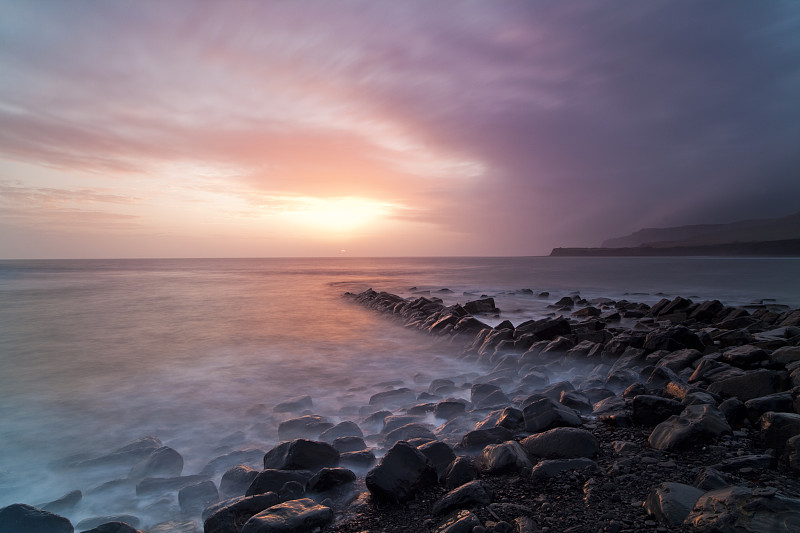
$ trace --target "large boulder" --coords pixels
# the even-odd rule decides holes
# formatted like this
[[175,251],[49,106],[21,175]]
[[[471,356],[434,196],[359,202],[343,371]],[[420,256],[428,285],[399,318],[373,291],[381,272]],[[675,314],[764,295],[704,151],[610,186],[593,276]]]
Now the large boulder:
[[783,451],[788,440],[796,435],[800,434],[800,414],[792,413],[767,412],[763,414],[760,421],[762,445],[766,448],[773,448],[780,452]]
[[309,470],[314,471],[322,468],[338,466],[340,453],[328,443],[303,439],[296,439],[292,441],[282,443],[265,454],[264,459],[264,469],[296,470]]
[[260,472],[245,465],[237,465],[227,470],[223,475],[220,482],[219,489],[220,493],[224,495],[243,495],[247,489]]
[[344,421],[322,432],[319,437],[319,440],[330,443],[333,443],[337,438],[348,437],[363,437],[363,433],[358,425],[351,421]]
[[532,464],[521,444],[515,441],[510,441],[499,444],[495,444],[484,447],[480,454],[475,458],[475,465],[480,472],[491,474],[516,473],[522,470],[531,468]]
[[431,440],[435,440],[437,438],[434,434],[426,425],[418,423],[408,423],[389,432],[384,438],[383,444],[387,447],[391,446],[400,441],[407,441],[419,438]]
[[590,431],[571,427],[558,427],[539,434],[532,435],[524,439],[520,443],[527,453],[534,457],[549,458],[560,458],[595,457],[599,451],[599,443]]
[[689,514],[697,501],[704,493],[704,491],[692,486],[679,483],[666,482],[653,487],[647,497],[645,504],[646,512],[660,521],[672,527],[680,526]]
[[581,425],[581,420],[574,410],[555,402],[548,398],[544,398],[530,404],[523,409],[523,413],[525,430],[532,433],[536,433],[557,427],[573,427]]
[[57,499],[41,506],[41,509],[52,513],[63,513],[72,510],[82,499],[83,495],[80,490],[74,490],[69,492]]
[[674,415],[678,415],[683,411],[684,407],[682,403],[672,399],[651,395],[638,395],[633,398],[632,403],[634,423],[649,426],[654,426]]
[[356,481],[356,476],[352,471],[345,468],[338,467],[336,468],[324,468],[315,474],[308,482],[308,491],[316,493],[329,491]]
[[697,404],[686,407],[680,415],[675,415],[658,425],[651,433],[648,442],[651,447],[662,451],[686,448],[696,444],[708,442],[725,433],[730,433],[731,429],[725,417],[719,409],[710,405]]
[[431,441],[418,446],[418,449],[425,455],[436,470],[439,476],[452,462],[456,458],[455,454],[450,446],[444,442],[438,441]]
[[760,533],[792,533],[800,530],[800,500],[777,494],[774,488],[760,489],[752,489],[739,486],[730,486],[708,492],[699,498],[684,524],[694,531],[709,533],[725,532]]
[[782,391],[783,375],[784,373],[776,371],[763,369],[748,371],[741,375],[717,381],[708,386],[708,391],[723,397],[723,398],[736,397],[743,401],[776,393]]
[[0,509],[0,532],[7,533],[73,533],[74,529],[71,523],[67,518],[24,504],[13,504]]
[[478,472],[472,461],[468,457],[460,456],[453,461],[448,466],[441,475],[441,482],[447,489],[452,489],[474,480],[478,477]]
[[466,302],[463,307],[469,314],[496,313],[500,312],[496,306],[493,298],[485,298],[482,299]]
[[368,472],[365,480],[367,488],[376,498],[399,502],[404,501],[410,498],[422,487],[435,484],[437,480],[436,471],[424,454],[403,440],[395,444],[384,456],[375,467]]
[[74,466],[87,467],[117,465],[125,465],[130,466],[147,457],[154,451],[163,446],[160,440],[153,436],[147,436],[138,439],[105,455],[79,462]]
[[305,416],[294,418],[281,422],[278,426],[278,436],[281,441],[285,441],[300,438],[316,439],[323,432],[333,427],[333,424],[323,417],[318,415],[305,415]]
[[271,507],[255,515],[248,520],[241,529],[241,533],[302,533],[326,526],[333,521],[333,511],[328,507],[318,504],[309,498],[304,498],[285,502]]
[[278,492],[288,482],[295,481],[305,486],[314,474],[306,470],[287,470],[267,469],[257,474],[247,489],[245,495],[249,496],[271,492]]
[[674,351],[663,357],[658,361],[657,366],[665,367],[675,372],[679,372],[685,368],[689,367],[695,361],[702,357],[702,353],[696,349],[692,348]]
[[153,451],[149,455],[138,462],[131,469],[129,476],[132,479],[143,479],[147,477],[175,477],[180,476],[184,465],[184,461],[181,455],[175,450],[169,447],[163,446]]
[[480,505],[485,506],[492,502],[492,490],[488,485],[481,481],[476,480],[465,484],[449,492],[434,504],[432,511],[435,514],[442,514],[450,512],[454,510],[468,508]]
[[178,494],[178,499],[181,510],[185,515],[189,515],[199,513],[208,506],[219,501],[219,494],[216,486],[212,480],[208,480],[183,487]]
[[279,497],[274,491],[247,497],[241,497],[221,503],[208,509],[209,513],[204,513],[205,520],[203,525],[205,533],[227,533],[240,531],[243,525],[253,516],[271,507],[280,503]]
[[665,329],[656,329],[647,334],[643,346],[645,350],[653,351],[658,350],[666,350],[671,352],[690,348],[703,351],[705,347],[697,334],[684,326],[675,326]]
[[513,432],[503,426],[491,427],[493,428],[474,430],[463,435],[462,439],[458,447],[465,450],[470,450],[481,449],[487,445],[501,443],[510,440],[513,436]]

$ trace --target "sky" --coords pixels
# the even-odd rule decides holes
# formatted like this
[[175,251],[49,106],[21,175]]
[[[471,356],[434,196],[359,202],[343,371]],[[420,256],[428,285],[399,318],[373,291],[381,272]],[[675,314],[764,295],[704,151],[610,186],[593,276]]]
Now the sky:
[[602,241],[645,228],[783,216],[800,211],[800,2],[771,0],[459,1],[168,1],[0,0],[0,258],[545,255],[555,246],[598,246]]

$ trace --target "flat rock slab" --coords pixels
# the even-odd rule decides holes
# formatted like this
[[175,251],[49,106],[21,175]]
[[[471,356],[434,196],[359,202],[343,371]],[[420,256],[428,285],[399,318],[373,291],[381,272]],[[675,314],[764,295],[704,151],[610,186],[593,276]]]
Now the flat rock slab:
[[599,451],[599,444],[596,438],[588,430],[570,427],[562,427],[549,430],[542,433],[530,436],[522,440],[520,444],[530,456],[546,458],[567,458],[586,457],[590,458],[596,456]]
[[743,532],[793,533],[800,530],[800,500],[777,494],[775,489],[751,489],[739,486],[732,486],[708,492],[699,498],[684,524],[697,531],[711,533],[732,531]]
[[777,392],[781,392],[782,373],[777,371],[762,369],[745,372],[741,375],[717,381],[708,386],[708,391],[726,398],[733,397],[737,397],[742,401],[746,401],[751,399],[769,395]]
[[649,493],[645,502],[645,508],[647,512],[658,520],[670,526],[679,526],[690,513],[698,499],[703,495],[704,491],[689,485],[678,483],[666,482],[655,486]]
[[655,427],[648,440],[649,445],[653,448],[664,451],[669,450],[683,449],[699,443],[708,442],[725,433],[730,433],[731,429],[721,411],[712,405],[689,405],[680,416],[675,415]]
[[434,504],[432,511],[435,514],[443,514],[457,509],[461,509],[479,505],[484,506],[492,503],[492,492],[490,487],[481,481],[476,480],[465,484],[449,492]]
[[310,499],[306,498],[286,502],[273,506],[262,512],[255,515],[248,520],[241,529],[241,533],[304,533],[327,525],[333,521],[333,511],[328,507],[318,504]]

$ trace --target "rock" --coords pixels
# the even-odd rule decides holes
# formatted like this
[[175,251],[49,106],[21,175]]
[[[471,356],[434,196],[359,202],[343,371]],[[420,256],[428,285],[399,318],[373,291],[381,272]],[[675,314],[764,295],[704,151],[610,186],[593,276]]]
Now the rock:
[[762,445],[767,449],[772,448],[780,452],[784,450],[789,439],[800,434],[800,414],[792,413],[786,413],[768,412],[763,414],[760,421],[761,439]]
[[160,440],[152,436],[147,436],[138,439],[106,455],[77,463],[75,466],[84,467],[88,467],[112,465],[127,465],[131,466],[142,459],[146,458],[154,451],[163,446]]
[[203,481],[208,480],[208,475],[190,475],[188,476],[181,476],[166,478],[145,478],[136,484],[136,494],[140,496],[150,494],[163,493],[177,491],[186,486]]
[[491,314],[501,312],[495,305],[495,302],[493,298],[486,298],[467,302],[462,306],[468,313],[473,314],[489,313]]
[[769,411],[793,413],[794,407],[792,393],[787,391],[749,400],[743,403],[746,411],[747,417],[752,423],[756,423],[764,413]]
[[308,482],[308,491],[317,493],[331,490],[346,484],[355,482],[356,476],[353,472],[345,468],[338,468],[324,468],[315,474]]
[[694,480],[694,486],[703,491],[710,491],[729,486],[730,484],[724,475],[713,467],[704,467],[702,470]]
[[586,395],[579,391],[563,391],[559,399],[559,403],[577,412],[587,413],[592,411],[592,403]]
[[463,402],[455,401],[441,401],[434,408],[434,416],[443,420],[449,420],[457,416],[464,414],[466,406]]
[[767,358],[767,354],[765,350],[751,345],[742,345],[723,352],[719,360],[740,368],[753,368],[759,363]]
[[180,507],[183,513],[188,515],[198,513],[210,505],[219,501],[219,493],[213,481],[208,480],[183,487],[178,494],[178,499]]
[[336,439],[346,437],[356,437],[363,438],[363,433],[358,425],[351,421],[344,421],[324,431],[320,434],[319,439],[324,442],[333,443]]
[[684,407],[680,402],[670,399],[657,396],[647,395],[639,395],[634,397],[632,402],[633,414],[633,423],[649,426],[654,426],[674,415],[678,415],[683,411]]
[[282,443],[265,454],[264,459],[264,469],[296,470],[307,470],[314,471],[326,467],[333,467],[338,466],[340,453],[328,443],[303,439],[296,439],[292,441]]
[[719,408],[725,417],[729,424],[733,426],[738,425],[746,418],[746,410],[743,402],[741,402],[738,398],[734,397],[733,398],[729,398],[719,404]]
[[444,471],[441,476],[441,481],[444,486],[449,489],[455,488],[478,478],[478,473],[477,469],[469,458],[463,457],[456,457]]
[[614,396],[610,396],[594,404],[592,414],[608,425],[623,427],[627,427],[632,422],[632,411],[629,406],[631,402],[623,398]]
[[138,462],[132,467],[129,476],[132,479],[142,479],[148,477],[175,477],[180,476],[184,465],[184,461],[181,455],[175,450],[169,447],[164,446],[155,450],[149,455]]
[[545,319],[525,322],[518,325],[515,330],[515,334],[520,335],[527,333],[532,334],[536,340],[551,340],[558,336],[566,336],[572,334],[572,329],[569,321],[563,318],[557,318],[555,319]]
[[437,533],[473,533],[477,527],[481,527],[481,523],[477,516],[466,510],[462,510],[449,516],[437,529]]
[[774,489],[761,496],[763,489],[751,489],[739,486],[731,486],[707,492],[700,497],[684,523],[694,531],[710,533],[723,532],[753,532],[788,533],[800,530],[800,500],[773,493]]
[[278,436],[281,441],[287,441],[300,438],[315,439],[324,431],[334,426],[324,417],[317,415],[306,415],[301,417],[290,419],[280,423],[278,426]]
[[299,412],[313,407],[313,402],[311,396],[306,395],[287,400],[276,405],[272,410],[277,413],[294,412]]
[[700,360],[695,370],[688,380],[689,383],[695,383],[699,381],[705,381],[710,383],[716,381],[720,381],[732,377],[743,375],[744,371],[738,368],[725,363],[720,362],[715,359],[705,357]]
[[407,424],[419,422],[420,418],[419,416],[407,415],[392,415],[385,417],[381,432],[382,434],[386,434]]
[[774,364],[784,366],[788,365],[793,362],[800,361],[800,346],[784,346],[773,351],[769,356],[769,360]]
[[208,462],[201,472],[203,474],[213,475],[219,472],[223,472],[237,465],[256,465],[260,464],[266,451],[259,449],[252,448],[244,450],[237,450],[215,458]]
[[485,506],[492,502],[492,492],[490,487],[481,481],[476,480],[467,483],[449,492],[434,504],[432,511],[435,514],[442,514],[450,512],[457,509],[461,509],[476,506],[476,505]]
[[534,402],[524,408],[523,411],[525,430],[532,433],[536,433],[557,427],[562,427],[566,426],[573,427],[581,425],[581,419],[572,409],[556,403],[548,398],[545,398]]
[[81,500],[83,496],[81,490],[73,490],[59,498],[42,506],[41,509],[52,513],[58,513],[72,510]]
[[282,502],[300,499],[304,497],[306,492],[304,487],[306,486],[296,481],[287,481],[278,492],[281,503]]
[[136,516],[123,514],[124,515],[107,515],[90,517],[80,521],[75,527],[78,530],[82,532],[108,523],[117,522],[123,523],[134,528],[137,527],[140,521]]
[[328,507],[318,504],[310,499],[306,498],[286,502],[273,506],[251,517],[241,529],[241,533],[300,533],[324,527],[333,521],[333,511]]
[[508,405],[510,402],[509,398],[503,393],[500,387],[486,383],[472,385],[470,401],[478,408],[493,407],[503,405]]
[[345,452],[340,454],[340,464],[349,467],[357,469],[366,469],[371,467],[376,462],[376,458],[374,454],[371,450],[361,450],[363,451]]
[[702,353],[696,349],[692,348],[672,352],[658,360],[657,366],[665,367],[675,372],[679,372],[685,368],[691,367],[689,366],[702,357]]
[[570,427],[559,427],[525,438],[520,443],[527,453],[534,457],[549,458],[595,457],[599,451],[599,444],[595,437],[588,430]]
[[203,533],[202,528],[195,522],[191,520],[172,520],[174,521],[162,522],[152,526],[148,530],[149,533]]
[[219,490],[223,495],[243,495],[260,472],[245,465],[237,465],[224,473],[221,479]]
[[400,441],[391,448],[375,467],[368,472],[365,480],[368,489],[376,498],[399,502],[404,501],[412,497],[420,487],[435,483],[437,479],[435,470],[423,453],[404,441]]
[[0,509],[0,530],[4,533],[73,533],[74,528],[68,519],[59,515],[24,504],[13,504]]
[[497,422],[497,425],[508,429],[514,431],[523,427],[524,423],[524,417],[522,411],[513,407],[506,407],[501,412]]
[[470,431],[463,436],[461,441],[458,447],[467,450],[473,450],[484,447],[490,444],[496,444],[510,440],[513,436],[513,432],[506,428],[499,426],[493,428]]
[[730,433],[731,429],[721,411],[712,405],[693,405],[685,408],[681,415],[675,415],[658,425],[652,432],[648,440],[649,445],[653,448],[664,451],[686,448],[699,443],[708,442],[725,433]]
[[573,459],[563,459],[545,460],[541,461],[532,468],[531,473],[531,480],[538,481],[557,476],[563,472],[575,470],[599,470],[598,466],[596,462],[587,458],[577,458]]
[[797,435],[787,440],[786,445],[786,456],[788,460],[789,466],[794,472],[800,472],[800,435]]
[[495,444],[487,445],[475,459],[475,465],[480,472],[488,474],[499,474],[519,472],[532,467],[531,461],[527,457],[526,450],[517,441],[510,441],[499,444]]
[[693,332],[685,326],[674,326],[666,329],[656,329],[647,334],[644,343],[643,348],[650,351],[659,350],[666,350],[672,352],[689,348],[703,351],[705,347],[699,337]]
[[774,456],[767,454],[752,454],[748,455],[743,455],[727,458],[711,467],[715,470],[734,473],[740,472],[744,468],[755,470],[764,470],[770,468],[774,460]]
[[340,453],[366,450],[367,446],[362,437],[349,436],[347,437],[338,437],[332,442],[332,446]]
[[739,376],[729,378],[714,382],[708,387],[708,391],[726,398],[735,396],[744,401],[776,393],[781,391],[782,376],[780,372],[763,369],[746,372]]
[[645,504],[645,510],[652,516],[661,522],[674,527],[680,526],[689,514],[697,501],[704,492],[692,486],[679,483],[665,482],[653,487],[647,497]]
[[436,470],[438,476],[449,466],[456,457],[451,447],[446,443],[439,441],[431,441],[417,447],[429,460]]
[[402,426],[389,432],[385,437],[383,442],[384,446],[389,447],[400,441],[408,441],[412,439],[420,438],[432,440],[436,439],[434,433],[425,425],[417,423],[411,423]]
[[134,527],[122,522],[114,521],[112,522],[108,522],[97,526],[89,530],[82,531],[84,533],[143,533]]
[[288,481],[296,481],[305,486],[314,474],[311,471],[267,469],[258,473],[258,474],[248,488],[245,495],[250,496],[272,492],[277,493]]

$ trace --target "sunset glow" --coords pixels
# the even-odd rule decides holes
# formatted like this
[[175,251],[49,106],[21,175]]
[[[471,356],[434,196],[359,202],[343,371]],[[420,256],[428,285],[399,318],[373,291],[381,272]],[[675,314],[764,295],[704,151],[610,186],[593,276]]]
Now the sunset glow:
[[351,255],[537,255],[557,246],[586,246],[645,227],[706,223],[786,215],[800,210],[799,158],[800,24],[796,4],[738,5],[720,19],[721,2],[623,2],[619,4],[524,2],[298,2],[28,2],[0,1],[0,258],[54,257],[253,256],[330,256],[345,247]]

